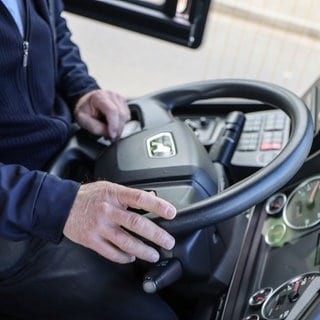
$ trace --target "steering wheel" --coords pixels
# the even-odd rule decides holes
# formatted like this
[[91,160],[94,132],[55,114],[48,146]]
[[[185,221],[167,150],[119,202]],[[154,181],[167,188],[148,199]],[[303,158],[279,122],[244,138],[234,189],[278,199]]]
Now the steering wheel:
[[[265,199],[282,187],[293,177],[303,163],[309,152],[313,138],[313,124],[310,113],[302,101],[296,95],[285,89],[275,85],[263,82],[244,80],[218,80],[192,83],[168,89],[130,101],[131,109],[137,113],[143,130],[119,141],[112,146],[107,148],[97,144],[88,143],[82,136],[72,140],[50,170],[51,173],[63,176],[66,166],[75,159],[89,159],[96,162],[94,172],[96,179],[104,179],[152,190],[156,184],[176,184],[182,180],[186,180],[186,176],[196,176],[195,184],[199,186],[198,195],[185,205],[179,206],[176,218],[170,222],[154,216],[150,216],[155,222],[175,236],[186,234],[218,223],[239,215]],[[191,131],[186,125],[173,117],[172,112],[177,106],[187,106],[196,101],[214,98],[241,98],[258,101],[282,110],[288,115],[291,121],[291,133],[287,144],[277,157],[264,167],[247,178],[225,189],[219,186],[218,180],[222,177],[221,173],[209,158],[208,154]],[[170,145],[170,150],[162,150],[165,156],[154,156],[149,153],[153,146],[158,147],[156,138],[160,138]],[[181,157],[182,153],[189,153],[188,157]],[[187,189],[183,186],[182,193]],[[197,180],[200,175],[201,182]],[[160,146],[167,148],[165,144]],[[143,161],[139,160],[144,157]]]
[[261,82],[245,80],[218,80],[193,83],[158,92],[130,102],[141,110],[144,131],[155,127],[162,129],[165,125],[174,121],[170,112],[177,106],[186,106],[195,101],[212,98],[242,98],[260,101],[283,110],[291,119],[291,133],[288,143],[279,155],[269,164],[245,180],[234,185],[213,197],[202,200],[178,211],[177,217],[172,221],[167,221],[154,217],[156,222],[171,233],[176,235],[194,230],[228,219],[241,213],[260,202],[285,185],[294,175],[303,163],[309,152],[313,138],[313,123],[310,114],[305,105],[299,98],[289,91],[276,85]]

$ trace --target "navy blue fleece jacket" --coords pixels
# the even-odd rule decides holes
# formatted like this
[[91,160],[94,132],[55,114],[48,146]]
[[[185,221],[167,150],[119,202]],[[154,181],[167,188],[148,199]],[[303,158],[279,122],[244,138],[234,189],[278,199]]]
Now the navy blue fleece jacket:
[[14,20],[4,5],[0,2],[0,162],[0,236],[8,239],[20,240],[33,236],[57,242],[61,239],[64,225],[79,187],[78,183],[49,175],[43,171],[46,166],[63,147],[69,139],[72,117],[72,109],[79,98],[84,94],[99,87],[94,79],[88,75],[86,66],[81,60],[78,49],[70,39],[70,33],[61,14],[63,7],[62,1],[26,0],[28,10],[24,40],[21,36]]

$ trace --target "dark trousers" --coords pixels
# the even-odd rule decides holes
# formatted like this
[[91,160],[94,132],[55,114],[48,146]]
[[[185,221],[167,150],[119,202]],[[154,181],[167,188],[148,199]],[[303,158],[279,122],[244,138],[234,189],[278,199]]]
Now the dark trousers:
[[120,265],[112,263],[90,250],[75,244],[65,238],[57,245],[37,239],[15,242],[0,239],[0,319],[26,319],[57,320],[61,319],[84,320],[108,319],[149,320],[169,320],[177,318],[165,302],[156,295],[145,294],[142,289],[140,280],[136,276],[133,265]]

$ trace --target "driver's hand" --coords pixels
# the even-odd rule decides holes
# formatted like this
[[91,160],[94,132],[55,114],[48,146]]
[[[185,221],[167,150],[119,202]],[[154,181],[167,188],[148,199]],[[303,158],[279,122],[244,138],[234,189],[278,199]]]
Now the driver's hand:
[[132,235],[128,230],[168,250],[172,249],[175,245],[175,241],[173,237],[150,220],[143,216],[128,210],[129,207],[139,209],[143,209],[158,215],[166,219],[173,219],[176,214],[176,208],[164,200],[156,196],[151,192],[130,188],[105,181],[99,181],[92,183],[82,185],[79,190],[68,218],[63,231],[65,236],[71,240],[95,251],[110,260],[119,263],[128,263],[132,262],[137,258],[151,262],[156,262],[159,258],[159,253],[154,249]]
[[81,127],[93,134],[103,136],[115,140],[120,136],[125,123],[130,120],[130,112],[125,98],[119,94],[114,92],[99,89],[92,91],[81,97],[76,105],[74,112],[75,119]]

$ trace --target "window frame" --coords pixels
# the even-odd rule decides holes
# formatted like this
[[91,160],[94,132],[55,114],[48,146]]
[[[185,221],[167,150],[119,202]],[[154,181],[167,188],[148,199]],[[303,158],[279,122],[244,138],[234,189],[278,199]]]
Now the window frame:
[[198,48],[201,43],[211,0],[188,0],[187,13],[177,13],[178,0],[164,0],[163,4],[159,5],[140,0],[64,0],[65,9],[73,13],[130,30],[158,38],[192,48]]

